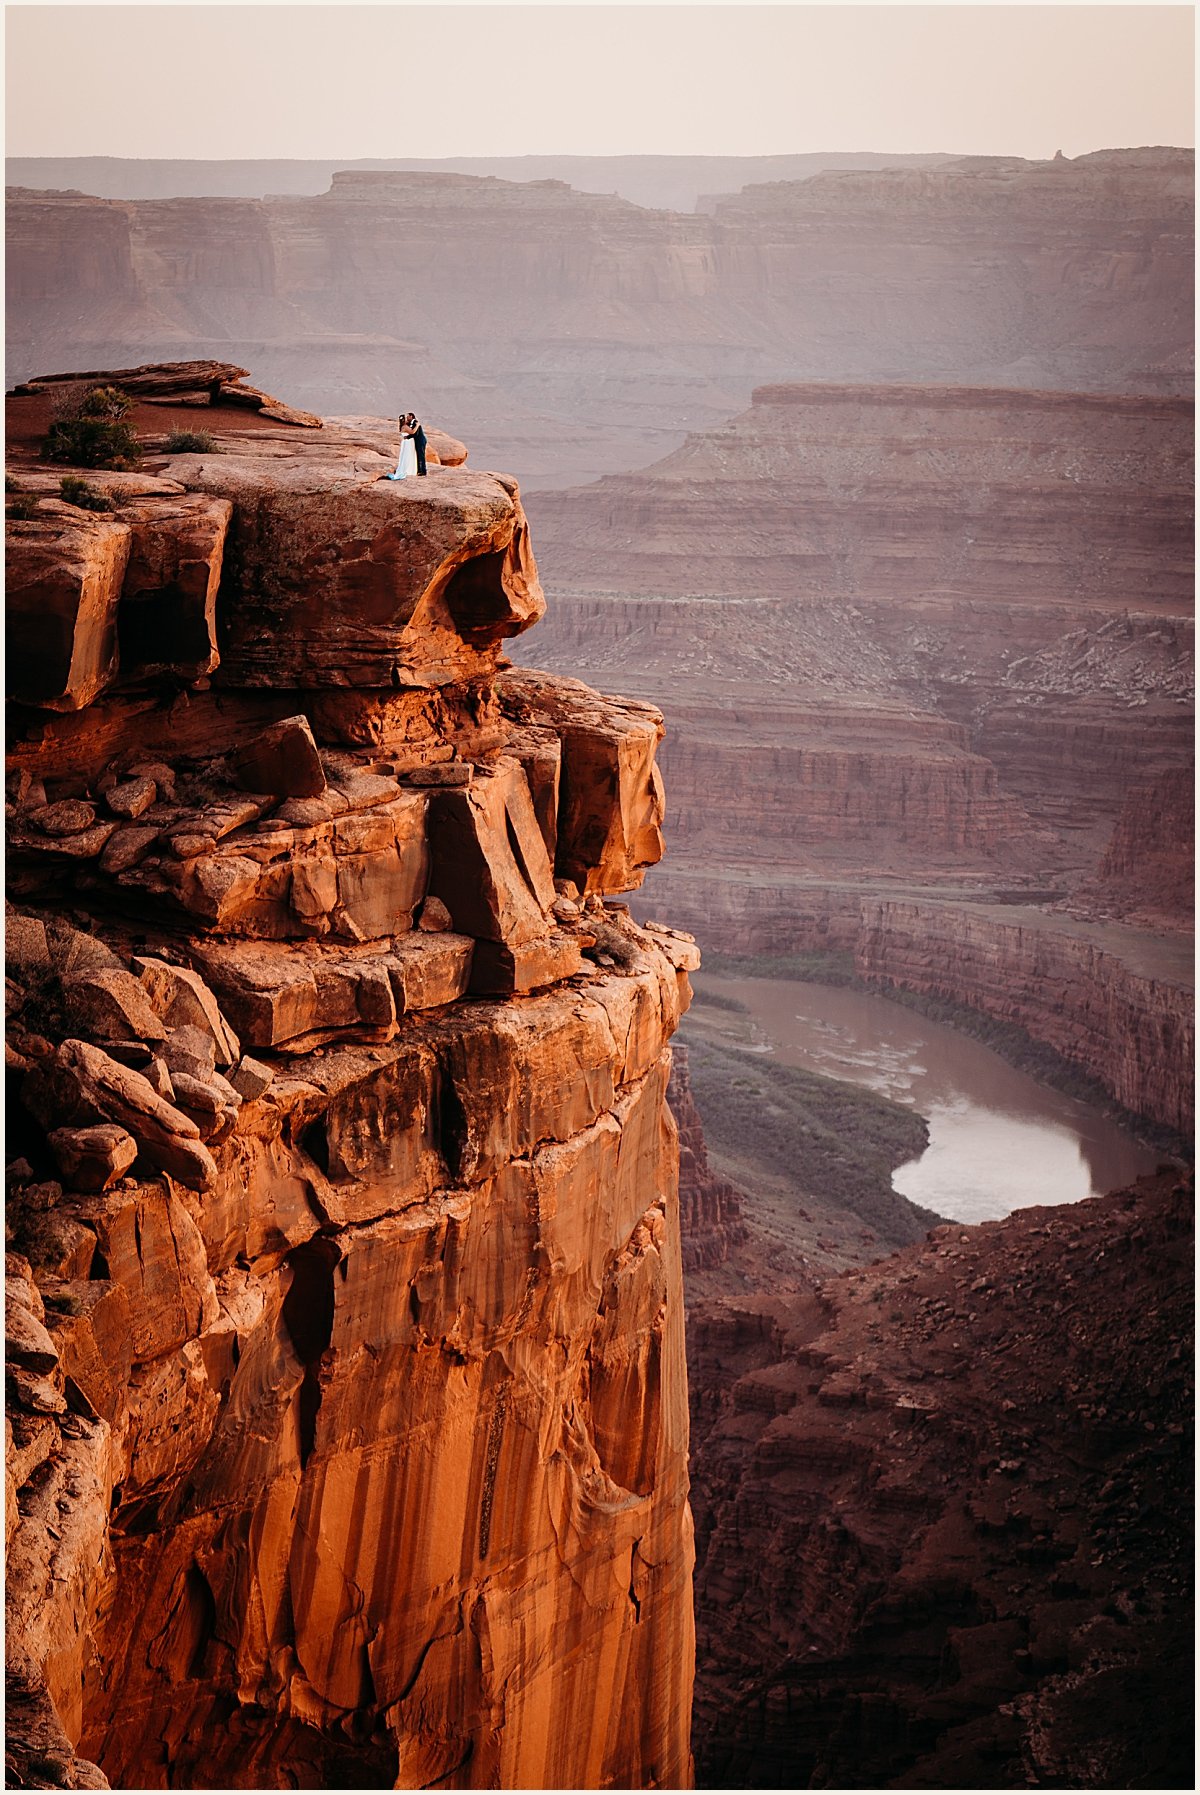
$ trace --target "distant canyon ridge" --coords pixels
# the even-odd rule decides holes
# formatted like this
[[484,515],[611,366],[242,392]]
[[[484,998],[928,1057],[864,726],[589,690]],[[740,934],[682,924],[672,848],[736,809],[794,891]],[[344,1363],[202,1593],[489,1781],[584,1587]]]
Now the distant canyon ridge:
[[[249,365],[266,386],[317,412],[389,414],[411,406],[471,441],[474,462],[514,470],[526,491],[567,487],[649,463],[745,407],[758,384],[801,381],[927,382],[1175,396],[1192,389],[1192,151],[1150,147],[1035,163],[1015,158],[923,159],[926,165],[805,169],[697,165],[696,159],[617,159],[565,181],[422,170],[334,169],[327,191],[246,197],[227,192],[247,164],[187,164],[192,184],[210,167],[214,194],[168,197],[177,164],[137,164],[140,199],[41,189],[49,177],[112,192],[121,175],[106,163],[10,164],[8,219],[9,383],[43,372],[204,355]],[[310,182],[324,166],[269,163],[257,179],[285,185],[289,167]],[[581,189],[590,180],[658,203]],[[668,210],[662,200],[700,202],[702,210]]]

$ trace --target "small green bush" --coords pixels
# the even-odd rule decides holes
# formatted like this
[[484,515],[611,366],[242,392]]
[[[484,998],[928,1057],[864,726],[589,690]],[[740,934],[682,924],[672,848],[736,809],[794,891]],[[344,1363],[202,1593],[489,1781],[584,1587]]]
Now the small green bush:
[[13,475],[5,473],[6,508],[6,517],[26,522],[35,515],[37,507],[37,495],[24,490]]
[[60,495],[63,501],[79,508],[95,512],[106,512],[115,509],[116,502],[113,498],[94,487],[86,480],[78,476],[68,475],[60,479]]
[[168,435],[164,447],[164,452],[171,454],[192,452],[199,453],[221,453],[220,447],[216,440],[210,433],[199,430],[175,430]]
[[135,430],[126,420],[133,403],[127,394],[114,387],[97,387],[90,390],[76,406],[73,402],[53,419],[41,452],[44,460],[92,468],[129,468],[138,465],[141,453]]
[[44,1296],[45,1306],[59,1313],[75,1316],[83,1312],[84,1304],[81,1298],[73,1294],[48,1294]]

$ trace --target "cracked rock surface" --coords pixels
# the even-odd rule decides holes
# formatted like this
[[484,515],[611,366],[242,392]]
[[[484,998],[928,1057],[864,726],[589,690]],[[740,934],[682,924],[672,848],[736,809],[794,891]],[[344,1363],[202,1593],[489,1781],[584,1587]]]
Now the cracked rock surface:
[[[689,935],[637,925],[616,901],[661,853],[660,715],[545,674],[501,679],[501,641],[536,621],[543,604],[515,482],[448,463],[399,485],[369,432],[264,406],[249,436],[212,403],[218,453],[178,455],[99,521],[49,498],[8,528],[30,663],[17,659],[8,773],[8,1221],[10,1779],[15,1787],[680,1786],[690,1780],[691,1546],[676,1132],[665,1099],[673,1034],[699,957]],[[175,395],[184,370],[135,370],[140,387]]]

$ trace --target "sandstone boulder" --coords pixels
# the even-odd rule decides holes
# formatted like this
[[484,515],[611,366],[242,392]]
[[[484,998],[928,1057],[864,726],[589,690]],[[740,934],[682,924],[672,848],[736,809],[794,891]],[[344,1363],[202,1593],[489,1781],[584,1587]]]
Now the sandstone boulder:
[[64,508],[40,511],[35,521],[6,522],[6,576],[8,615],[8,692],[17,701],[53,710],[76,711],[91,703],[116,675],[118,651],[117,614],[131,543],[131,529],[125,522]]
[[13,1301],[5,1306],[5,1360],[38,1374],[48,1374],[58,1368],[59,1356],[52,1339],[40,1320],[28,1309]]
[[82,1192],[96,1192],[108,1189],[131,1169],[137,1157],[137,1143],[127,1131],[115,1124],[109,1123],[86,1128],[62,1129],[52,1132],[47,1139],[68,1188]]
[[664,787],[654,759],[663,734],[662,714],[652,706],[595,693],[580,682],[512,668],[499,676],[496,684],[503,708],[514,720],[550,729],[562,743],[562,770],[557,822],[556,872],[587,892],[619,892],[640,886],[646,870],[663,856]]
[[184,1072],[201,1079],[209,1079],[216,1070],[216,1045],[210,1033],[198,1028],[187,1026],[170,1030],[161,1051],[161,1058],[171,1073]]
[[51,962],[46,926],[40,918],[20,913],[6,906],[4,945],[6,965],[18,974],[22,972],[35,976],[49,971]]
[[96,820],[96,811],[94,806],[82,800],[62,800],[57,802],[38,807],[27,813],[27,820],[40,832],[49,836],[60,837],[77,835],[91,828]]
[[132,969],[144,987],[154,1008],[169,1030],[196,1029],[212,1042],[215,1064],[224,1067],[235,1063],[239,1055],[239,1043],[222,1014],[216,997],[196,971],[148,956],[134,956]]
[[67,975],[62,981],[63,995],[69,1017],[79,1032],[92,1039],[106,1042],[141,1041],[151,1043],[163,1040],[166,1031],[148,998],[144,987],[133,974],[120,968],[109,968]]
[[152,778],[138,777],[110,786],[104,795],[107,806],[115,815],[130,820],[139,816],[157,800],[157,789]]
[[234,752],[233,764],[239,783],[249,791],[270,793],[281,798],[318,798],[326,789],[325,775],[307,716],[297,715],[274,724]]
[[238,1065],[230,1073],[230,1083],[244,1101],[251,1101],[265,1094],[270,1088],[274,1075],[273,1070],[262,1062],[250,1056],[243,1056]]
[[216,1167],[199,1138],[199,1129],[178,1110],[157,1095],[145,1078],[85,1041],[67,1039],[46,1067],[27,1074],[24,1100],[47,1126],[111,1121],[128,1130],[147,1159],[192,1190],[210,1189],[216,1178]]
[[519,763],[503,757],[484,769],[469,787],[437,791],[431,800],[429,827],[431,854],[430,893],[446,905],[457,931],[493,941],[519,943],[543,935],[554,898],[553,875],[524,772]]

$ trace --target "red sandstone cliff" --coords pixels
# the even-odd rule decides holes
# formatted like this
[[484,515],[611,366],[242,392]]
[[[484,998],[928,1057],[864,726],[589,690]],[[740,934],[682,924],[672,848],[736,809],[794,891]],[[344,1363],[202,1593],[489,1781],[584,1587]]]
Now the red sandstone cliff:
[[118,502],[104,513],[41,497],[35,469],[15,463],[34,501],[9,521],[10,657],[8,1071],[10,1091],[7,1524],[10,1777],[20,1786],[684,1786],[690,1779],[691,1551],[676,1132],[665,1103],[671,1034],[688,997],[691,938],[637,925],[606,897],[636,885],[661,851],[660,713],[548,675],[503,673],[500,643],[538,620],[544,605],[515,481],[458,467],[392,486],[384,445],[350,425],[275,429],[212,410],[219,450],[162,458],[159,473],[88,476]]
[[1195,857],[1194,784],[1188,769],[1178,768],[1164,774],[1152,785],[1133,788],[1123,805],[1094,885],[1083,894],[1091,907],[1124,920],[1162,929],[1192,928],[1194,917],[1194,869]]
[[674,1049],[667,1098],[679,1133],[681,1234],[685,1272],[711,1268],[725,1262],[732,1247],[743,1241],[747,1232],[741,1218],[741,1196],[730,1182],[717,1176],[710,1166],[702,1122],[692,1093],[686,1049],[681,1044]]
[[[975,160],[931,170],[859,170],[752,186],[698,215],[655,210],[552,180],[517,182],[457,174],[340,171],[321,195],[119,201],[17,188],[8,203],[9,363],[18,378],[83,357],[94,366],[194,350],[252,363],[268,385],[321,412],[393,411],[399,389],[471,440],[483,462],[517,469],[525,486],[566,484],[646,463],[687,430],[718,422],[764,380],[930,380],[1107,391],[1187,392],[1192,344],[1192,157],[1188,151],[1036,162]],[[397,307],[397,293],[420,294],[420,305]]]

